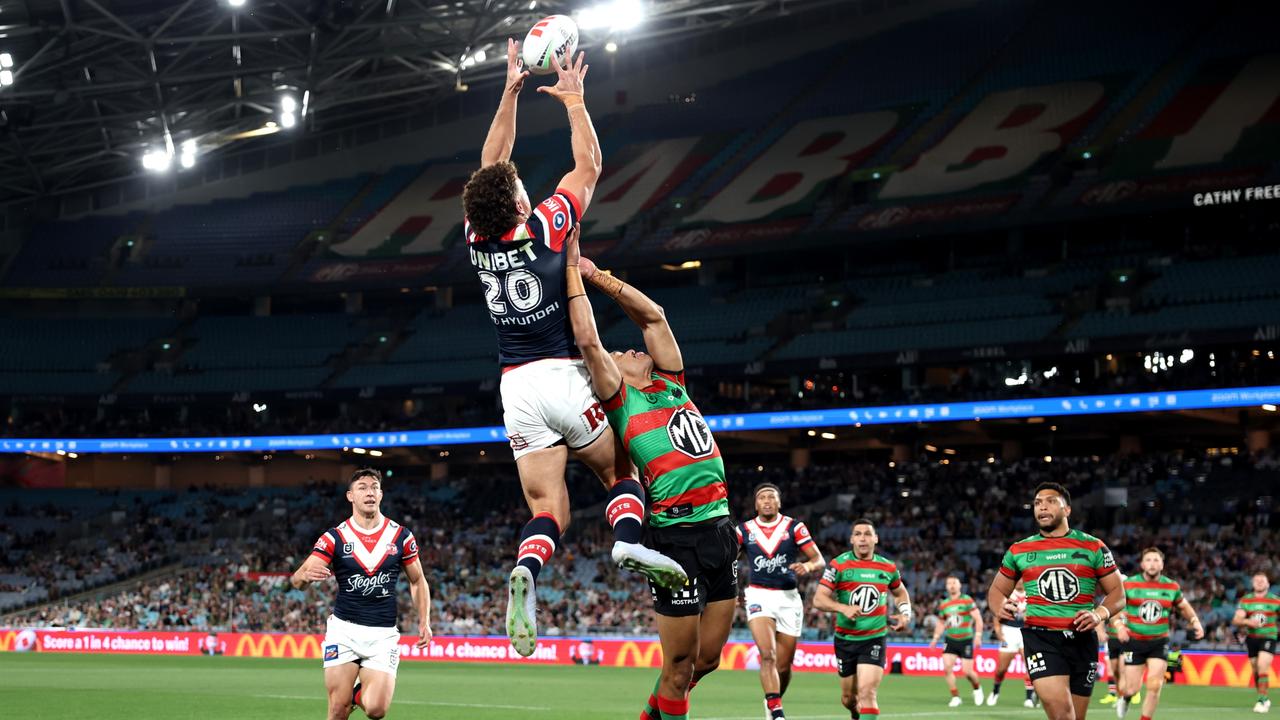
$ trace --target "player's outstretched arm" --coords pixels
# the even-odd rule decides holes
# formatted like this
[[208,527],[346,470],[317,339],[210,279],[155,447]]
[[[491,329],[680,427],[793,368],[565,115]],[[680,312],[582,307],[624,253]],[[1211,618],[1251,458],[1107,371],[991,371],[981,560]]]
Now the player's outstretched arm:
[[792,564],[790,567],[798,576],[803,577],[817,572],[821,572],[825,567],[825,561],[815,541],[803,546],[802,551],[806,557],[805,561]]
[[614,276],[599,270],[591,260],[582,257],[579,269],[583,279],[614,299],[628,316],[641,329],[647,353],[653,358],[655,369],[678,373],[684,370],[683,358],[673,332],[666,318],[663,308],[639,290]]
[[593,310],[580,273],[580,255],[579,244],[580,226],[574,226],[565,240],[567,305],[575,340],[589,372],[594,393],[601,399],[610,398],[621,389],[622,375],[613,359],[603,346],[595,323]]
[[1015,580],[1001,572],[997,572],[989,589],[987,599],[988,607],[996,617],[998,621],[1013,621],[1015,609],[1010,601],[1010,597],[1016,585]]
[[516,131],[516,109],[518,96],[529,73],[523,66],[519,50],[519,42],[509,38],[507,49],[507,70],[506,81],[498,109],[483,146],[481,157],[481,168],[509,160],[513,149]]
[[945,617],[939,616],[939,621],[935,624],[935,628],[929,646],[930,649],[935,648],[945,629]]
[[315,555],[310,555],[290,578],[290,585],[296,589],[301,590],[312,583],[323,581],[329,578],[332,574],[325,561]]
[[982,635],[984,630],[984,620],[981,612],[975,607],[971,612],[971,616],[974,621],[974,643],[975,649],[980,647]]
[[563,177],[558,187],[567,190],[578,200],[580,217],[587,209],[602,171],[602,153],[598,138],[585,104],[583,80],[590,66],[584,64],[585,53],[579,53],[576,60],[566,57],[564,67],[557,60],[551,63],[557,73],[558,79],[556,85],[539,87],[538,92],[550,95],[565,105],[571,129],[571,147],[575,167]]
[[421,560],[416,558],[404,566],[405,573],[409,586],[412,599],[417,612],[419,628],[419,639],[415,645],[419,648],[425,648],[430,644],[432,637],[430,618],[431,599],[429,585],[422,569]]

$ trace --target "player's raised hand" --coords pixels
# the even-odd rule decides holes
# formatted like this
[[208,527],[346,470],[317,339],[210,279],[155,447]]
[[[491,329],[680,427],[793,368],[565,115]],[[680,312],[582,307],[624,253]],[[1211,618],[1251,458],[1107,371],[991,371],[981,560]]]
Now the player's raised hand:
[[430,628],[430,626],[424,623],[420,625],[419,632],[419,638],[415,645],[416,648],[421,649],[427,648],[430,644],[433,638],[433,634]]
[[584,64],[585,53],[580,52],[574,62],[570,57],[565,57],[565,63],[563,67],[558,60],[551,63],[555,70],[558,77],[557,83],[553,86],[541,86],[537,88],[538,92],[549,94],[567,105],[576,100],[580,102],[584,92],[583,82],[589,66]]
[[313,566],[304,568],[302,575],[304,580],[311,582],[321,582],[330,578],[333,574],[327,566]]
[[[582,259],[580,253],[579,238],[580,240],[580,224],[575,224],[570,230],[565,239],[564,246],[564,250],[566,258],[566,264],[570,266],[578,266],[581,271]],[[584,280],[587,278],[584,273]]]
[[1121,625],[1116,628],[1116,636],[1120,643],[1127,644],[1130,640],[1130,633],[1124,625]]
[[1198,641],[1203,639],[1205,636],[1205,631],[1203,625],[1197,622],[1192,628],[1192,635],[1193,639]]
[[908,625],[908,623],[905,617],[900,615],[889,616],[887,623],[890,629],[897,631],[902,631],[906,629]]
[[513,95],[518,94],[522,89],[526,79],[530,73],[524,69],[520,51],[519,42],[509,37],[507,47],[507,61],[506,92]]

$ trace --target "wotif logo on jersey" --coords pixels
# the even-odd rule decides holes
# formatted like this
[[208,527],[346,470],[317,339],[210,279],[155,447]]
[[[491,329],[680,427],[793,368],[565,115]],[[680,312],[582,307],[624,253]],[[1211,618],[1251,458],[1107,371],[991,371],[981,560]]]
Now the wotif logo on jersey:
[[668,433],[671,444],[679,451],[693,458],[702,458],[711,455],[714,450],[714,443],[711,432],[703,418],[697,413],[687,408],[682,408],[673,413],[667,424]]
[[384,571],[371,576],[352,576],[347,579],[346,592],[359,592],[364,596],[368,596],[379,590],[379,596],[385,596],[389,594],[386,587],[392,580],[391,573]]

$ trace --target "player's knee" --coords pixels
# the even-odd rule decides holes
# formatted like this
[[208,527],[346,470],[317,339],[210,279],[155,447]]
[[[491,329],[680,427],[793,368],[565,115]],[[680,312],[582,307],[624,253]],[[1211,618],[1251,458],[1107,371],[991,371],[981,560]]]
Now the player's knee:
[[764,667],[777,665],[777,659],[776,652],[772,650],[765,650],[761,649],[759,653],[759,662],[762,668]]
[[841,700],[843,706],[851,710],[856,709],[857,703],[857,699],[855,695],[852,691],[842,691]]
[[718,669],[720,665],[721,658],[718,652],[715,656],[704,658],[699,658],[695,668],[695,672],[699,677],[704,676]]
[[381,720],[388,712],[388,702],[375,702],[366,704],[364,708],[364,714],[371,720]]
[[867,688],[858,690],[857,698],[858,702],[864,707],[876,705],[877,695],[876,689],[872,688]]
[[780,676],[790,675],[791,671],[791,662],[787,661],[785,664],[775,660],[776,669]]

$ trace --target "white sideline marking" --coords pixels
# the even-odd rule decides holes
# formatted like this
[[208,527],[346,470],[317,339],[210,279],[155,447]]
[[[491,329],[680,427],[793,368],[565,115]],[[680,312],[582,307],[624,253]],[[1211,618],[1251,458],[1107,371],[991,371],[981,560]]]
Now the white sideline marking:
[[[551,707],[539,706],[465,703],[401,700],[393,699],[392,705],[410,705],[499,709],[542,711],[549,711]],[[322,694],[310,695],[260,694],[250,696],[258,698],[297,700],[316,700],[323,701],[327,698]],[[756,720],[752,718],[748,720]]]

